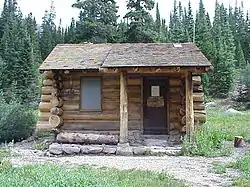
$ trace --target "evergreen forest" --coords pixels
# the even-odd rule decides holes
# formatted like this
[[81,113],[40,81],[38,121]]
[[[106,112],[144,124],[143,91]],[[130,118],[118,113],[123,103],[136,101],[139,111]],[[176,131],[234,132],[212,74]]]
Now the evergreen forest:
[[[57,26],[55,23],[56,12],[52,1],[50,9],[45,11],[41,24],[37,24],[36,19],[31,13],[28,15],[23,15],[18,5],[17,0],[5,0],[3,5],[0,20],[0,93],[5,102],[10,103],[14,101],[24,105],[35,107],[39,101],[40,84],[40,76],[37,69],[41,63],[48,55],[57,44],[70,43],[103,43],[148,42],[174,42],[178,43],[189,42],[195,42],[208,59],[213,63],[214,70],[203,77],[204,89],[207,97],[213,97],[224,98],[228,96],[238,76],[244,72],[250,62],[250,18],[249,13],[245,11],[243,3],[234,7],[226,7],[216,1],[215,11],[215,15],[212,20],[204,5],[202,0],[199,3],[199,9],[195,12],[192,8],[191,2],[184,5],[179,1],[174,0],[169,23],[161,17],[158,4],[153,0],[127,0],[127,12],[125,16],[119,18],[117,5],[115,0],[76,0],[72,7],[80,10],[78,20],[73,18],[68,27],[63,27],[61,23]],[[156,8],[155,20],[149,12],[154,8]]]

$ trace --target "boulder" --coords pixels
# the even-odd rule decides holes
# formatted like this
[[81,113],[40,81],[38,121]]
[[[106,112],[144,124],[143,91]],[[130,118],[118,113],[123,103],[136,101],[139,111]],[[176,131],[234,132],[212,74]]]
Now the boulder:
[[82,155],[83,154],[99,154],[103,151],[103,147],[102,146],[98,146],[94,145],[95,146],[88,145],[84,145],[80,147]]
[[79,154],[81,150],[80,148],[74,145],[63,145],[62,149],[64,153],[71,155],[74,154]]
[[108,146],[104,146],[104,147],[102,152],[109,155],[111,154],[115,154],[117,149],[115,148],[117,147]]
[[150,153],[150,149],[145,147],[134,147],[133,150],[134,155],[149,155]]
[[63,151],[62,145],[61,145],[57,143],[53,143],[55,144],[51,144],[49,147],[49,153],[53,154],[54,155],[60,155],[64,152]]
[[133,156],[133,151],[132,147],[131,147],[127,144],[123,145],[121,144],[120,143],[117,147],[116,155],[125,156]]
[[246,108],[247,110],[250,109],[250,102],[247,102],[246,104]]
[[229,115],[243,115],[245,114],[241,112],[231,108],[229,109],[225,112],[225,113]]
[[205,104],[206,109],[207,108],[216,107],[216,103],[214,102],[209,102]]

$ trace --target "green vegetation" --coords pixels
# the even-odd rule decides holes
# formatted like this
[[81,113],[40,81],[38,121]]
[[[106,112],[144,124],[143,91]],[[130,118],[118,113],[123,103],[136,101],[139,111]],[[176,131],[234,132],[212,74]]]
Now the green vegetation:
[[217,162],[214,162],[213,165],[212,171],[217,174],[222,174],[226,173],[227,169],[227,166],[225,164]]
[[[248,112],[244,115],[227,115],[222,109],[218,108],[212,108],[207,111],[207,117],[208,115],[207,123],[196,130],[195,137],[195,143],[191,144],[184,139],[183,148],[182,150],[184,155],[191,155],[210,156],[208,157],[215,156],[223,156],[228,155],[232,152],[230,146],[226,145],[224,141],[233,141],[235,136],[243,136],[245,140],[250,141],[250,124],[249,119],[250,113]],[[233,143],[230,144],[233,145]]]
[[239,178],[236,178],[233,183],[235,185],[241,187],[249,187],[250,185],[250,154],[247,155],[236,162],[233,166],[233,167],[241,170],[244,174],[244,176]]
[[36,123],[37,119],[36,115],[33,111],[33,110],[29,109],[23,105],[13,102],[9,103],[9,104],[4,101],[0,94],[0,130],[1,128],[0,135],[0,142],[5,142],[5,141],[9,142],[13,140],[15,141],[19,141],[27,138],[31,135],[33,128]]
[[124,171],[119,171],[114,169],[100,168],[97,169],[86,166],[82,166],[77,168],[68,168],[60,166],[52,165],[31,165],[18,168],[14,168],[9,165],[5,164],[3,171],[1,168],[4,167],[0,165],[0,186],[2,187],[17,186],[15,187],[28,186],[34,186],[41,187],[48,186],[59,187],[70,186],[107,187],[128,187],[132,186],[145,187],[163,187],[172,186],[181,187],[185,186],[184,184],[163,173],[156,173],[145,171],[136,171],[132,170]]

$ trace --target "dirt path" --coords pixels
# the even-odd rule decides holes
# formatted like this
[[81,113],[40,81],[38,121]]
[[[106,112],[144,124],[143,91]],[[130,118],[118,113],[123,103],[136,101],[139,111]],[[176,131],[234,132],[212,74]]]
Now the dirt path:
[[183,157],[185,156],[175,157],[168,156],[160,157],[130,157],[108,156],[83,156],[61,157],[49,157],[41,156],[43,153],[40,151],[19,147],[12,148],[12,153],[16,156],[11,157],[11,162],[16,166],[21,166],[27,164],[48,163],[46,162],[72,166],[84,165],[86,164],[98,167],[107,167],[121,169],[130,169],[147,170],[161,172],[165,172],[174,176],[175,178],[186,181],[186,183],[190,186],[200,187],[205,186],[217,187],[218,186],[230,186],[232,183],[232,178],[240,173],[236,170],[230,170],[225,174],[216,174],[211,171],[213,166],[213,162],[228,163],[234,161],[238,158],[246,153],[249,147],[242,148],[236,149],[234,154],[230,157],[205,158],[203,157]]

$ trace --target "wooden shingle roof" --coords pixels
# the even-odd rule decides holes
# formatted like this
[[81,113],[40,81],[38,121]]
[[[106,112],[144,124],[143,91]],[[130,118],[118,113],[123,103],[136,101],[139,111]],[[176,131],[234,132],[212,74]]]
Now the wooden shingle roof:
[[183,67],[207,67],[211,66],[211,64],[198,48],[192,43],[175,44],[169,43],[126,43],[124,44],[67,44],[57,45],[40,67],[39,70],[74,69],[78,70],[83,69],[89,69],[110,68],[133,67],[176,67],[174,66]]

